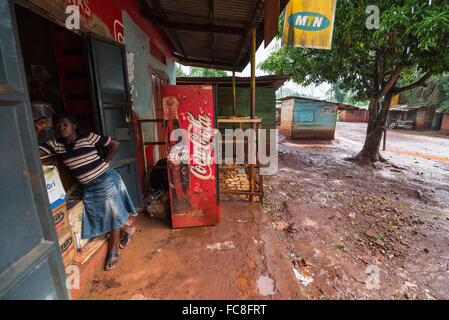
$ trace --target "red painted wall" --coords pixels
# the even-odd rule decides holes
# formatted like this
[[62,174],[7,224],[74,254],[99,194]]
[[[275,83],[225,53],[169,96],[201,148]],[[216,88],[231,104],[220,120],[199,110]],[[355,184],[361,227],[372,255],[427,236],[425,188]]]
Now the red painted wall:
[[[150,21],[140,15],[140,8],[138,0],[65,0],[67,5],[77,5],[80,9],[80,14],[84,17],[81,20],[85,27],[95,33],[95,28],[92,30],[88,27],[96,24],[102,25],[106,25],[113,40],[120,43],[124,44],[124,34],[122,16],[122,11],[126,11],[138,27],[146,33],[151,43],[150,48],[156,47],[158,54],[163,55],[169,59],[173,59],[172,53],[172,49],[169,44],[165,41],[163,36],[154,28]],[[140,145],[140,141],[138,133],[137,121],[134,121],[134,127],[140,178],[142,189],[144,184],[143,168]],[[147,149],[147,155],[150,159],[150,163],[154,153],[150,154]],[[133,110],[134,119],[136,119],[135,111]]]
[[86,20],[88,25],[94,18],[94,16],[98,17],[108,28],[115,41],[123,43],[123,35],[124,37],[122,18],[122,11],[126,11],[136,24],[146,33],[150,40],[152,45],[156,46],[159,51],[168,58],[172,59],[172,51],[169,45],[164,39],[162,35],[154,28],[150,21],[144,18],[140,14],[140,8],[137,0],[65,0],[67,5],[78,5],[80,9],[80,13]]
[[443,115],[443,117],[441,127],[441,131],[444,131],[449,133],[449,113],[447,113]]

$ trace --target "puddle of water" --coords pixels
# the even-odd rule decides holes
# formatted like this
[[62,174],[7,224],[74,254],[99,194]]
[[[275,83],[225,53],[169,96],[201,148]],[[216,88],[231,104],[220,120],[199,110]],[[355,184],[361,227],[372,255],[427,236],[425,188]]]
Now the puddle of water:
[[265,296],[277,294],[276,293],[274,290],[274,280],[266,276],[261,275],[257,281],[257,286],[261,295]]

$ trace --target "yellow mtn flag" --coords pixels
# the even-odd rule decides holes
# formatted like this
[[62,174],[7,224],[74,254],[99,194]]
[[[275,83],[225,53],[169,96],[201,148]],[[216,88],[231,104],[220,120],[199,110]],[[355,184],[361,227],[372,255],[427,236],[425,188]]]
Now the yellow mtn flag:
[[397,105],[399,102],[399,95],[396,95],[392,98],[391,105]]
[[332,38],[336,5],[337,0],[291,0],[288,4],[285,13],[284,25],[282,41],[282,46],[301,47],[323,49],[331,49]]

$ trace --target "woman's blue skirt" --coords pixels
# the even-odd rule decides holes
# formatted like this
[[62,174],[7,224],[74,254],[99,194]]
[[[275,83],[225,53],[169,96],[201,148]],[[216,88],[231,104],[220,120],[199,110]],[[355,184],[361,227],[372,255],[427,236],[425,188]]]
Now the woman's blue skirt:
[[81,238],[86,239],[98,236],[112,231],[118,229],[123,226],[131,215],[135,216],[137,213],[134,207],[125,185],[120,175],[114,169],[110,168],[97,178],[84,185],[84,194],[83,198],[84,210]]

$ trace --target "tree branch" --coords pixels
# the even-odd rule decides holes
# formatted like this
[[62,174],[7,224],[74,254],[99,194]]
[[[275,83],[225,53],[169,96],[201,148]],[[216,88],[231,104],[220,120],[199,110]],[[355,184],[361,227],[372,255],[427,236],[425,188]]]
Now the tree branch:
[[385,54],[386,54],[382,49],[380,57],[379,75],[378,73],[379,80],[379,83],[382,84],[383,84],[385,77]]
[[379,94],[378,94],[377,98],[380,99],[387,94],[390,90],[396,83],[399,77],[401,72],[402,72],[403,68],[402,66],[398,66],[390,78],[383,87]]
[[374,61],[375,67],[375,71],[373,75],[373,84],[374,92],[376,95],[378,94],[379,86],[383,81],[383,77],[381,81],[380,77],[379,70],[380,69],[379,64],[380,63],[379,50],[376,50],[375,59],[375,63]]
[[390,92],[385,95],[385,98],[382,105],[381,110],[377,119],[378,122],[379,120],[381,124],[385,124],[386,119],[391,105],[392,99],[394,97],[395,93],[394,92]]
[[396,94],[413,89],[417,87],[423,86],[427,86],[425,82],[432,76],[432,72],[429,72],[425,74],[425,75],[415,82],[407,86],[399,88],[400,87],[396,87],[393,89],[395,93]]

